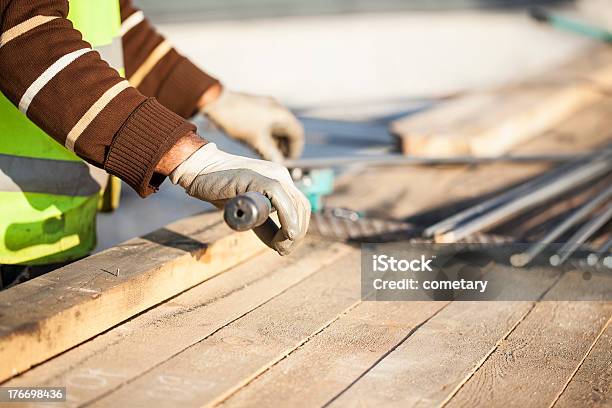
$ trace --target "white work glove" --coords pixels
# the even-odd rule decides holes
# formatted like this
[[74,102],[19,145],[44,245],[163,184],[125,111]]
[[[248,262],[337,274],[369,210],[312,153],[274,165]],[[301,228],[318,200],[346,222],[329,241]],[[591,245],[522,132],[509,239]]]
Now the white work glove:
[[310,205],[307,199],[295,186],[287,169],[280,165],[267,161],[252,159],[229,154],[219,150],[214,143],[208,143],[196,151],[173,171],[169,176],[172,183],[181,185],[189,195],[211,203],[221,209],[230,198],[251,191],[262,193],[270,200],[273,207],[277,211],[281,226],[280,230],[271,220],[253,230],[262,241],[282,255],[289,254],[304,237],[307,231],[310,218]]
[[202,113],[212,122],[229,136],[245,144],[255,150],[263,159],[281,163],[285,158],[296,159],[301,155],[304,145],[304,128],[295,116],[273,98],[256,96],[233,92],[224,89],[219,97],[202,108]]

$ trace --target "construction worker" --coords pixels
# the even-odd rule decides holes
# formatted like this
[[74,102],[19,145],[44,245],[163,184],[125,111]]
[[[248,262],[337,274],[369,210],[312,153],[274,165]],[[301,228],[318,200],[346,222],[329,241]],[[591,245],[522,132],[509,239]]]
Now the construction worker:
[[[196,198],[219,206],[238,194],[253,190],[265,194],[277,210],[281,226],[279,231],[257,231],[264,241],[282,255],[289,253],[306,234],[310,211],[308,201],[292,182],[287,169],[277,163],[285,156],[297,158],[303,149],[303,129],[291,113],[272,99],[231,92],[176,51],[127,0],[44,0],[0,0],[0,193],[0,287],[6,287],[88,255],[95,247],[95,216],[105,182],[85,162],[120,178],[145,197],[156,191],[166,177]],[[225,153],[197,135],[195,126],[186,120],[200,111],[230,136],[250,146],[268,161],[251,159]]]

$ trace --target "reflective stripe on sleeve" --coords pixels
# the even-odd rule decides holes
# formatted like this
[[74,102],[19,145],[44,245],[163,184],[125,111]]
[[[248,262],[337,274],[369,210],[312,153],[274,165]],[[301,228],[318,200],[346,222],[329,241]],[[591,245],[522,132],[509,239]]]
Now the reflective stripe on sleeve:
[[124,20],[121,26],[121,28],[120,35],[123,36],[133,28],[144,20],[144,13],[141,11],[137,11]]
[[68,134],[65,143],[65,147],[74,152],[74,147],[78,139],[82,133],[87,127],[97,116],[117,95],[130,86],[127,81],[121,81],[106,91],[87,111],[74,126]]
[[60,17],[55,16],[43,16],[39,15],[31,18],[9,29],[3,33],[0,37],[0,48],[5,45],[12,40],[43,24],[58,18]]
[[168,52],[172,50],[172,47],[168,41],[164,41],[156,47],[143,63],[129,79],[131,86],[137,87],[141,84],[144,79],[153,69],[156,65]]
[[46,70],[31,84],[22,97],[19,103],[19,109],[22,113],[26,114],[29,107],[33,99],[48,82],[55,77],[58,73],[75,60],[84,54],[93,51],[90,47],[74,51],[61,57]]

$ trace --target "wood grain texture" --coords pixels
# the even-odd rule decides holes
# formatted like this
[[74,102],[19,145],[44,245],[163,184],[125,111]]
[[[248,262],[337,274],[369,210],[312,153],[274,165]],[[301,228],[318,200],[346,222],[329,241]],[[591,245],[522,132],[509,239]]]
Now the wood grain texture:
[[[365,375],[333,401],[332,407],[386,406],[393,407],[424,406],[439,406],[496,348],[501,340],[505,338],[534,306],[534,302],[522,301],[513,302],[507,301],[453,302],[422,326]],[[557,274],[535,268],[533,274],[525,276],[533,283],[523,286],[529,288],[529,295],[535,298],[546,291],[558,278]],[[490,273],[504,273],[500,267]],[[506,292],[514,291],[515,287],[507,287]]]
[[[398,337],[410,329],[410,319],[419,319],[419,311],[410,311],[400,318],[395,307],[387,313],[376,313],[344,291],[349,284],[356,285],[336,261],[350,251],[340,244],[333,248],[311,243],[306,246],[312,250],[281,259],[269,251],[240,264],[235,268],[158,305],[6,383],[12,385],[42,384],[71,386],[69,406],[95,402],[99,406],[130,406],[137,392],[136,406],[202,405],[213,402],[242,401],[262,384],[278,388],[291,402],[320,401],[339,394],[334,406],[387,405],[438,405],[468,382],[535,306],[530,302],[456,302],[446,307],[394,349]],[[515,165],[497,164],[469,167],[369,169],[340,182],[338,191],[327,203],[398,217],[433,214],[433,218],[451,214],[454,204],[488,193],[545,170],[546,164]],[[120,279],[141,271],[144,291],[128,285],[130,300],[139,305],[152,288],[147,284],[157,272],[178,274],[198,264],[205,246],[227,232],[221,224],[206,228],[205,223],[186,220],[181,225],[109,252],[114,258],[93,265],[114,272],[120,262]],[[540,136],[514,148],[523,153],[552,152],[576,152],[610,141],[609,113],[612,109],[610,98],[579,112]],[[64,300],[45,296],[45,286],[55,284],[47,279],[23,286],[23,303],[18,295],[0,304],[0,324],[15,310],[12,305],[25,305],[25,323],[37,318],[28,309],[42,314]],[[97,299],[99,290],[126,283],[96,268],[71,271],[82,281],[59,294],[77,305],[89,296]],[[557,402],[586,392],[577,381],[593,372],[590,384],[600,384],[608,378],[605,364],[593,363],[599,371],[586,371],[587,357]],[[90,330],[106,330],[92,325],[106,313],[115,318],[124,311],[94,303],[77,321]],[[186,256],[175,269],[151,270],[146,268]],[[261,401],[274,401],[273,390],[262,386]],[[610,389],[593,385],[592,401]],[[605,346],[599,347],[597,342],[590,353],[594,355],[607,356]],[[317,379],[310,359],[326,367]],[[138,255],[138,265],[131,264],[121,253]],[[385,358],[371,368],[366,365],[381,355]],[[317,388],[298,389],[302,384],[317,383]],[[117,307],[132,310],[132,304],[117,302]],[[320,274],[328,276],[315,284],[311,280]],[[0,327],[0,337],[15,328]],[[29,307],[26,302],[40,302],[40,308]],[[63,321],[72,322],[77,317],[68,315]],[[389,324],[379,327],[377,318]],[[320,266],[327,268],[312,276]]]
[[281,257],[270,250],[239,265],[227,272],[205,282],[73,349],[8,381],[4,385],[15,387],[32,385],[43,386],[68,386],[68,406],[77,406],[88,403],[109,393],[150,370],[185,349],[200,341],[276,296],[337,259],[351,249],[341,243],[315,242],[308,240],[290,256]]
[[546,301],[550,299],[570,298],[572,292],[579,288],[595,295],[609,296],[609,278],[595,274],[585,285],[581,273],[567,273],[558,283],[515,329],[499,346],[495,351],[449,402],[448,407],[470,407],[482,405],[512,407],[548,407],[554,402],[586,355],[612,315],[612,302],[568,301]]
[[209,405],[222,401],[284,358],[360,301],[359,255],[355,249],[336,262],[328,266],[239,319],[225,327],[109,395],[95,402],[92,406],[118,406],[127,400],[132,407],[200,406]]
[[234,407],[247,407],[280,406],[303,407],[323,406],[372,367],[391,350],[400,344],[418,326],[447,305],[449,302],[364,302],[348,312],[311,340],[224,402],[221,406]]
[[558,408],[586,407],[596,407],[600,408],[612,406],[612,325],[608,320],[608,325],[586,358],[575,374],[572,378],[554,406]]
[[236,233],[227,228],[218,212],[187,218],[141,238],[135,239],[0,293],[0,381],[5,380],[80,343],[141,312],[222,272],[264,250],[264,246],[252,232]]
[[576,58],[562,66],[520,83],[487,92],[460,97],[442,104],[428,111],[392,122],[391,132],[399,137],[403,152],[414,156],[449,157],[460,155],[486,156],[503,154],[514,146],[541,134],[572,115],[584,107],[603,100],[612,85],[612,51],[607,47],[598,47],[580,58]]

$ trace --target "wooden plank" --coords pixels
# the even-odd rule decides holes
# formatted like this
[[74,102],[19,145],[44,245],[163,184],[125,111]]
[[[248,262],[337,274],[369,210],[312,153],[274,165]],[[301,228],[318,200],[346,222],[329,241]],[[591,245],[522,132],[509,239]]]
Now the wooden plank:
[[323,406],[365,373],[390,351],[397,346],[421,324],[446,306],[449,302],[389,302],[379,301],[362,303],[332,324],[317,336],[225,401],[222,405],[229,407],[249,407],[280,406],[303,407]]
[[[487,405],[492,406],[525,407],[549,407],[554,402],[603,330],[612,315],[612,302],[572,301],[545,301],[539,303],[508,337],[501,342],[495,351],[450,400],[448,407]],[[573,272],[565,275],[544,299],[572,299],[577,287],[600,298],[606,298],[610,290],[610,278],[596,273],[586,284],[580,272]]]
[[206,338],[218,330],[251,311],[347,253],[351,249],[343,244],[308,240],[289,257],[280,257],[271,250],[249,260],[227,272],[191,289],[107,332],[3,384],[10,387],[30,386],[67,386],[68,406],[79,406],[97,399],[150,370],[181,351]]
[[580,367],[556,402],[554,406],[560,408],[583,407],[587,408],[592,407],[609,407],[612,403],[612,325],[608,320],[608,325]]
[[507,86],[487,92],[459,97],[420,114],[412,115],[392,123],[390,129],[393,134],[399,137],[403,152],[415,156],[433,157],[463,155],[485,156],[503,154],[514,146],[539,135],[583,108],[598,102],[607,97],[606,89],[612,85],[612,51],[607,47],[600,47],[584,55],[575,56],[574,60],[562,66],[515,85]]
[[[497,163],[477,166],[403,167],[379,169],[369,168],[347,177],[340,178],[335,193],[326,200],[329,205],[361,210],[380,217],[404,217],[430,213],[427,218],[430,222],[451,214],[471,199],[488,194],[496,190],[534,176],[550,168],[548,163],[513,164],[507,163]],[[596,147],[610,143],[609,125],[609,113],[612,109],[612,98],[608,98],[594,105],[586,107],[536,138],[514,147],[511,151],[523,154],[536,154],[544,152],[565,154],[583,152],[587,152]],[[432,124],[438,123],[440,119],[436,119]]]
[[94,402],[92,406],[119,406],[128,400],[131,407],[150,407],[210,405],[223,400],[299,347],[360,301],[359,255],[353,248],[347,255],[239,319],[124,386],[106,397]]
[[[330,405],[334,407],[355,406],[379,406],[402,407],[419,405],[428,406],[437,406],[485,359],[534,306],[534,302],[522,301],[475,301],[473,302],[453,302],[421,327],[361,378],[337,397]],[[529,280],[530,284],[520,285],[522,291],[529,287],[529,296],[534,298],[543,293],[556,281],[558,274],[553,271],[542,269],[534,269],[524,277]],[[504,273],[503,268],[497,267],[489,273]],[[504,290],[516,292],[516,287],[510,285]]]
[[151,307],[216,275],[262,251],[266,248],[252,232],[238,233],[231,231],[223,222],[220,213],[214,212],[184,219],[165,228],[90,257],[0,293],[0,382],[60,353]]

